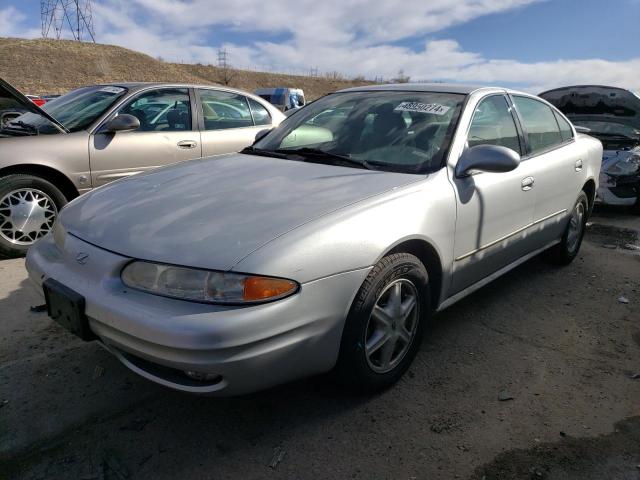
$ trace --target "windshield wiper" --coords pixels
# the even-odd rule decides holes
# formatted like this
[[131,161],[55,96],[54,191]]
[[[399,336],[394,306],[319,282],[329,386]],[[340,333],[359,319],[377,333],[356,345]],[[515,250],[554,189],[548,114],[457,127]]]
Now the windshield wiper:
[[277,153],[295,155],[299,155],[303,157],[312,157],[316,161],[321,158],[349,164],[361,168],[370,169],[374,169],[366,160],[354,158],[348,155],[340,154],[331,152],[316,148],[304,147],[303,148],[291,149],[280,149],[276,150]]
[[38,128],[21,120],[15,120],[13,121],[9,121],[8,125],[10,129],[12,125],[16,125],[20,127],[25,130],[29,131],[38,136],[39,132]]
[[241,150],[240,153],[262,156],[279,158],[283,159],[287,159],[287,156],[278,152],[273,150],[261,149],[252,146],[248,146]]

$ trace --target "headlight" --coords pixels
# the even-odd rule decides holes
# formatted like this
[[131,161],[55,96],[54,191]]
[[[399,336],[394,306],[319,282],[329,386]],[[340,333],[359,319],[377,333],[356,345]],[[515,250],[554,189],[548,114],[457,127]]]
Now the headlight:
[[122,281],[129,287],[150,293],[179,299],[210,303],[233,304],[247,304],[265,302],[283,298],[292,294],[298,290],[298,284],[292,280],[270,277],[266,277],[205,270],[152,263],[144,261],[135,261],[126,265],[121,274]]

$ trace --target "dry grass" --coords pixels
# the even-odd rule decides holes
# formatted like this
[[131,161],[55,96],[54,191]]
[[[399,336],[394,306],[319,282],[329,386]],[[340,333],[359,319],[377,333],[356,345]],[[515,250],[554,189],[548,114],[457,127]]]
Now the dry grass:
[[[0,38],[0,76],[23,92],[31,94],[51,94],[62,93],[79,86],[110,82],[140,81],[181,82],[208,84],[224,84],[225,73],[222,69],[212,66],[170,63],[158,60],[144,54],[117,46],[75,42],[66,40],[30,40],[11,38]],[[335,90],[365,84],[369,82],[319,78],[238,70],[227,71],[230,86],[250,91],[260,87],[288,86],[302,88],[310,100]]]

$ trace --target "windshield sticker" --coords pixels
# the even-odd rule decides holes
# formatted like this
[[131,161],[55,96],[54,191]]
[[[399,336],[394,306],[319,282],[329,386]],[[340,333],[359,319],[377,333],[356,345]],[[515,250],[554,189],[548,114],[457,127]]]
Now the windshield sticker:
[[99,91],[104,92],[116,94],[122,93],[124,90],[124,88],[111,86],[107,86],[100,89]]
[[402,111],[424,113],[428,113],[438,115],[444,115],[449,111],[451,107],[433,103],[429,104],[418,102],[402,102],[393,110],[398,111]]

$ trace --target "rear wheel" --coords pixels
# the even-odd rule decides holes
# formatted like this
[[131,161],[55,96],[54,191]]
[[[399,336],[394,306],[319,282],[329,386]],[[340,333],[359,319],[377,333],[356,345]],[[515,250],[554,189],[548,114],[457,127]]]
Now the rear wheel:
[[567,226],[560,242],[548,250],[548,258],[554,263],[561,265],[566,265],[572,262],[578,253],[584,236],[588,214],[588,198],[585,192],[581,191],[571,213]]
[[429,311],[429,292],[428,277],[425,267],[415,256],[403,252],[385,257],[374,267],[361,287],[355,299],[345,325],[336,372],[344,385],[359,391],[376,391],[390,386],[400,378],[412,362],[420,345]]
[[0,178],[0,254],[10,257],[17,257],[25,254],[30,245],[50,231],[59,211],[68,201],[59,189],[49,182],[39,177],[23,174],[14,174]]

